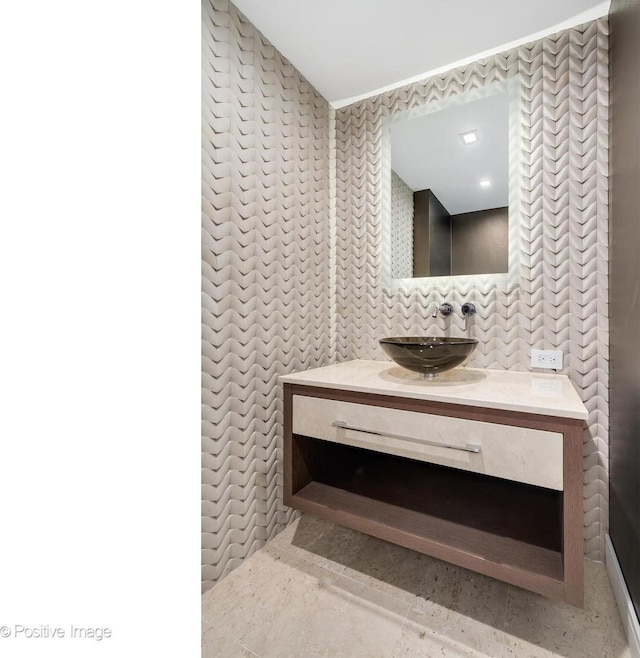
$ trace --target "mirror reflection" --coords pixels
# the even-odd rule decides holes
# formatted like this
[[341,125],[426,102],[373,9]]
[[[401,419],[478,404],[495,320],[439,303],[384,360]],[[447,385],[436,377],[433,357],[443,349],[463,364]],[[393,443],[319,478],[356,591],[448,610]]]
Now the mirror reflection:
[[465,102],[462,96],[447,107],[405,120],[394,120],[390,130],[391,150],[391,276],[395,278],[504,273],[509,270],[509,93],[503,91]]

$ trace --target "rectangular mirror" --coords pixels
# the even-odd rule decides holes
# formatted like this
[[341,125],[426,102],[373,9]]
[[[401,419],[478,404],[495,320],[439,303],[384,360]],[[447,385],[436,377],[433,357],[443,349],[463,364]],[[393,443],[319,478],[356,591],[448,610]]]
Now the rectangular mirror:
[[498,283],[518,279],[519,192],[519,80],[511,79],[426,104],[385,118],[383,124],[383,262],[388,287],[415,287],[432,277],[450,277],[463,283],[473,280]]

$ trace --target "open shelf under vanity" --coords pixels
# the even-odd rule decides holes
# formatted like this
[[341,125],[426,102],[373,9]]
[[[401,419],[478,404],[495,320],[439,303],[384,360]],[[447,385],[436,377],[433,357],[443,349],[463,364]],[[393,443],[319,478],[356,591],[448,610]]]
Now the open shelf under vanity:
[[[492,562],[506,570],[534,571],[562,586],[562,493],[555,491],[477,474],[301,436],[295,436],[296,447],[306,458],[311,481],[292,495],[293,507],[337,521],[348,519],[349,525],[367,533],[419,550],[428,546],[430,554],[447,558],[455,551],[464,562]],[[486,571],[476,565],[476,571]]]

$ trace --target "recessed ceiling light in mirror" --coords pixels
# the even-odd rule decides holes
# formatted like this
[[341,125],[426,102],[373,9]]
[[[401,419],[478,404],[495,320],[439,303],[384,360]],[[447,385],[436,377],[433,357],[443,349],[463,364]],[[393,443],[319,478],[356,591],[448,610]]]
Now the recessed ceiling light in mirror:
[[470,144],[474,143],[478,141],[477,132],[474,130],[466,132],[460,133],[459,135],[464,144]]
[[491,186],[491,181],[488,179],[483,179],[482,181],[481,179],[479,183],[481,188],[487,188]]

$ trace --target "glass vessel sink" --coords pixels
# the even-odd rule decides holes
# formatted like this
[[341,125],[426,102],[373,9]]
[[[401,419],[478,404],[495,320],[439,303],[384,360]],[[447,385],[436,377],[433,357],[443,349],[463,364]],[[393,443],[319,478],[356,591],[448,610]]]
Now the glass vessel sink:
[[433,378],[439,373],[449,370],[461,364],[470,356],[478,342],[476,339],[468,338],[412,336],[414,337],[391,337],[378,340],[386,354],[398,365],[421,374],[424,378]]

